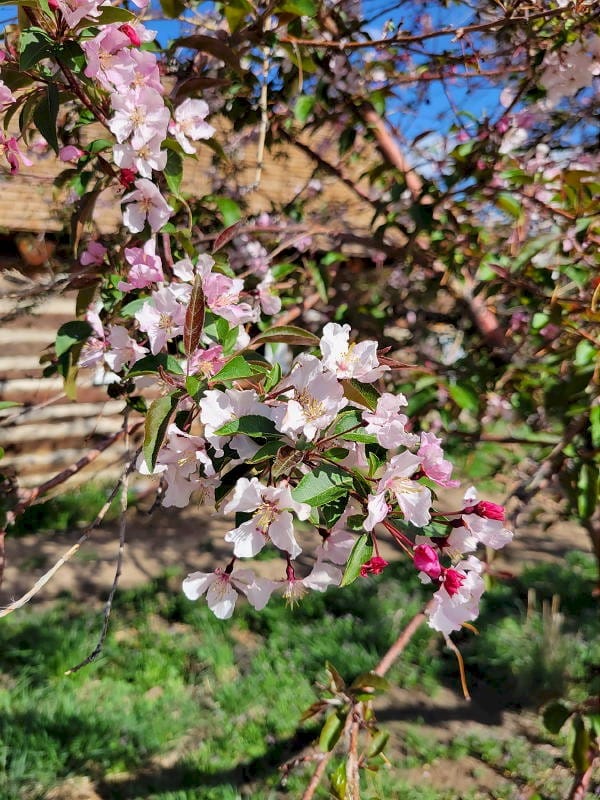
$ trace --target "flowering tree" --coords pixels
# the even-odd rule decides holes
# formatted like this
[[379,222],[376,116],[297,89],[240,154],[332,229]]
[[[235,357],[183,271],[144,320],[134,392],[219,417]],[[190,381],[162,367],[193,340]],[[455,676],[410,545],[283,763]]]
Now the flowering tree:
[[[290,602],[386,569],[378,546],[383,530],[414,565],[416,579],[431,585],[431,600],[378,667],[349,685],[331,668],[331,697],[314,705],[314,714],[329,710],[320,743],[330,753],[342,736],[348,747],[347,763],[334,780],[338,797],[359,797],[359,769],[380,753],[376,728],[366,724],[369,697],[382,688],[383,675],[422,619],[447,638],[476,619],[487,566],[476,554],[510,542],[503,508],[468,489],[458,509],[437,502],[436,490],[457,486],[439,434],[444,428],[468,438],[528,446],[538,461],[513,491],[523,500],[557,474],[568,489],[569,505],[599,546],[597,501],[600,424],[596,354],[599,286],[589,267],[597,266],[598,194],[594,80],[600,72],[600,36],[593,2],[482,4],[475,12],[462,4],[431,4],[419,11],[401,2],[391,7],[292,0],[256,7],[245,0],[199,6],[164,0],[161,13],[181,20],[181,37],[161,49],[145,17],[157,13],[140,0],[123,5],[93,0],[31,0],[19,6],[19,25],[5,30],[0,92],[5,124],[3,151],[11,174],[28,165],[27,144],[35,129],[68,166],[62,178],[72,196],[72,248],[79,265],[70,275],[82,317],[60,328],[47,374],[59,373],[71,388],[80,369],[101,366],[110,377],[108,393],[125,401],[123,437],[143,426],[143,441],[113,493],[125,497],[129,471],[156,476],[160,504],[182,508],[198,497],[220,514],[235,515],[225,536],[232,556],[209,573],[191,572],[182,585],[187,598],[205,598],[216,617],[229,619],[240,594],[259,611],[279,592]],[[253,220],[244,210],[246,187],[231,169],[216,174],[210,195],[183,192],[184,165],[201,145],[213,147],[215,158],[235,163],[236,144],[249,135],[256,146],[255,185],[261,181],[265,150],[292,141],[313,163],[313,173],[291,202]],[[326,175],[335,175],[371,218],[359,226],[328,208],[308,209]],[[120,230],[101,241],[89,223],[97,196],[108,189],[123,212]],[[281,556],[281,578],[266,580],[245,563],[269,546]],[[430,105],[431,126],[408,138],[400,121],[419,114]],[[311,568],[298,567],[298,528],[312,531]],[[18,497],[6,515],[9,523],[41,492],[61,479]],[[351,282],[349,244],[364,256]],[[311,798],[328,762],[324,758],[304,796]],[[32,591],[1,613],[20,607],[56,571],[60,562]],[[368,756],[357,755],[362,731],[373,738]],[[519,423],[520,436],[505,433],[508,417]],[[573,786],[580,792],[588,763]],[[18,117],[19,135],[7,133]]]

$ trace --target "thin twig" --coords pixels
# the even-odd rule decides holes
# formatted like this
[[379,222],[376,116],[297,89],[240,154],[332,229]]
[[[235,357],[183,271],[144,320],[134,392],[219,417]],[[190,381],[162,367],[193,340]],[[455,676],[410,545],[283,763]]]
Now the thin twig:
[[374,670],[376,675],[384,676],[407,646],[416,632],[426,619],[426,613],[433,605],[433,600],[430,600],[420,613],[415,615],[401,633],[397,639],[384,655]]
[[78,540],[35,584],[32,588],[21,597],[0,610],[0,618],[4,617],[27,604],[52,578],[60,568],[74,556],[89,537],[91,532],[100,525],[107,513],[125,478],[133,468],[137,457],[137,454],[128,465],[114,487],[105,503],[92,523],[86,527]]
[[29,490],[16,506],[7,513],[6,525],[12,524],[18,516],[24,512],[33,502],[48,491],[66,481],[96,459],[103,452],[122,436],[131,435],[144,423],[140,421],[132,426],[129,431],[124,427],[101,442],[76,462],[39,486]]
[[[93,651],[84,659],[75,666],[66,671],[64,675],[71,675],[94,661],[101,654],[108,631],[110,618],[114,599],[117,589],[122,570],[123,559],[125,547],[126,525],[126,515],[128,503],[128,485],[129,471],[124,474],[121,484],[121,502],[119,526],[119,546],[117,556],[117,560],[114,578],[108,598],[104,608],[102,629],[97,643]],[[126,447],[128,450],[128,440],[126,436]]]

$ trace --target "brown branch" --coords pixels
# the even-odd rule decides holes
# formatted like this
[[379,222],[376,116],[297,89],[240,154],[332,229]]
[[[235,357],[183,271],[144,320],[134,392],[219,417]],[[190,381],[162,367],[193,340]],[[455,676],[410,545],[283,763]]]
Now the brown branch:
[[384,676],[407,646],[416,632],[426,619],[426,612],[434,605],[431,599],[421,612],[420,612],[413,617],[397,639],[384,655],[374,670],[375,674]]
[[304,39],[293,37],[283,37],[279,39],[280,43],[293,44],[301,46],[320,47],[341,50],[346,50],[370,47],[379,47],[398,44],[418,43],[430,39],[446,36],[453,36],[457,39],[461,39],[467,34],[507,27],[512,24],[523,22],[527,23],[542,18],[549,18],[553,16],[560,16],[563,12],[563,8],[556,8],[520,17],[507,17],[486,22],[461,27],[443,28],[439,30],[416,35],[408,35],[400,34],[396,36],[373,40],[356,42]]
[[29,490],[16,506],[7,513],[6,525],[12,524],[18,516],[24,512],[33,502],[48,491],[66,481],[98,458],[98,456],[123,436],[133,434],[144,423],[140,421],[132,426],[129,430],[123,428],[105,439],[76,462],[39,486]]
[[359,115],[367,127],[371,129],[375,135],[380,150],[386,159],[403,174],[408,188],[414,200],[420,198],[423,188],[423,183],[420,177],[411,168],[406,158],[400,149],[397,143],[390,134],[383,120],[371,104],[363,103],[358,110]]
[[571,790],[568,796],[568,800],[584,800],[589,790],[593,772],[595,758],[592,758],[586,772],[576,774]]
[[302,800],[312,800],[317,789],[320,783],[326,768],[333,755],[334,751],[331,750],[323,754],[302,797]]
[[4,608],[0,610],[0,618],[4,617],[27,604],[51,579],[61,567],[74,556],[89,537],[91,532],[101,524],[126,477],[133,468],[137,457],[137,454],[127,466],[111,492],[107,500],[91,524],[86,527],[77,542],[38,580],[30,590]]

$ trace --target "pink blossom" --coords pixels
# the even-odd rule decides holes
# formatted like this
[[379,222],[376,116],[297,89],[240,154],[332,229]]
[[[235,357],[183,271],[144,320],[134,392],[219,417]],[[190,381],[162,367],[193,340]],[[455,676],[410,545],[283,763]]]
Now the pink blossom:
[[91,265],[98,266],[102,265],[105,256],[107,252],[107,248],[97,241],[91,240],[88,244],[86,250],[83,251],[80,257],[80,262],[83,266],[87,266]]
[[204,433],[206,438],[215,449],[217,457],[223,455],[223,447],[227,442],[242,458],[251,456],[258,448],[248,437],[241,435],[230,437],[217,435],[216,431],[228,422],[241,417],[251,415],[257,415],[273,420],[278,416],[279,411],[259,401],[257,393],[253,390],[241,390],[230,389],[223,391],[215,389],[206,391],[199,403],[200,411],[200,419],[205,427]]
[[15,97],[11,91],[1,79],[0,81],[0,111],[4,111],[10,105],[15,101]]
[[193,375],[200,375],[204,377],[211,377],[222,368],[226,360],[223,354],[223,349],[221,345],[217,344],[205,349],[197,349],[188,360],[187,369],[188,374]]
[[144,288],[154,283],[163,283],[164,277],[161,258],[156,253],[156,239],[152,238],[146,241],[143,248],[136,247],[124,249],[125,260],[131,265],[128,275],[128,280],[119,282],[118,289],[127,292],[137,288]]
[[[433,605],[427,612],[429,626],[447,636],[452,632],[460,629],[464,622],[476,619],[479,612],[479,603],[485,587],[481,574],[484,565],[471,555],[469,558],[458,563],[452,572],[457,574],[451,576],[448,586],[444,583],[433,596]],[[451,595],[448,588],[452,591]]]
[[170,288],[166,287],[152,293],[152,299],[144,304],[135,315],[141,330],[147,333],[150,343],[151,351],[154,356],[160,352],[169,340],[183,333],[183,329],[185,318],[185,308],[177,300]]
[[411,446],[419,442],[419,437],[413,434],[408,433],[404,430],[409,418],[406,415],[399,413],[399,409],[406,406],[408,402],[403,394],[395,395],[385,391],[378,399],[375,412],[364,411],[362,415],[363,419],[367,424],[365,428],[367,433],[376,435],[378,443],[389,450],[402,445]]
[[160,149],[162,138],[160,135],[135,147],[128,142],[117,144],[113,147],[113,155],[115,164],[122,168],[131,169],[143,177],[150,179],[153,171],[163,171],[167,162],[167,151]]
[[342,527],[336,527],[342,524],[340,520],[336,525],[329,535],[325,538],[316,550],[316,556],[317,560],[329,561],[339,565],[346,564],[357,538],[351,533]]
[[477,494],[474,487],[470,487],[467,491],[464,499],[465,507],[459,521],[454,524],[447,541],[449,547],[461,553],[474,551],[479,544],[495,549],[501,549],[513,539],[513,533],[504,527],[504,512],[503,507],[496,504],[483,501],[481,505],[477,501]]
[[416,481],[412,480],[410,476],[421,469],[421,459],[410,452],[406,451],[393,457],[388,464],[378,484],[377,491],[374,495],[370,495],[368,501],[368,515],[365,521],[364,526],[367,531],[373,530],[376,524],[383,521],[389,512],[386,496],[391,495],[398,504],[407,522],[419,527],[423,527],[429,523],[430,519],[431,494],[430,490]]
[[227,619],[232,616],[239,592],[246,593],[248,589],[254,582],[254,573],[250,570],[240,570],[230,573],[219,568],[211,573],[194,572],[188,575],[182,585],[183,592],[189,600],[196,600],[206,592],[207,598],[207,604],[216,617],[220,619]]
[[312,441],[320,430],[328,427],[333,421],[340,410],[348,404],[343,394],[343,388],[334,375],[323,371],[323,366],[320,360],[308,354],[301,354],[296,360],[286,384],[293,387],[293,394],[286,404],[285,413],[278,426],[278,430],[293,437],[304,435],[308,441]]
[[107,341],[110,349],[105,353],[105,360],[112,371],[117,372],[124,366],[134,363],[144,356],[148,352],[147,348],[141,345],[129,336],[127,329],[118,325],[109,326],[109,333],[107,337]]
[[292,510],[300,520],[307,520],[311,510],[309,505],[297,502],[293,499],[288,484],[282,484],[278,487],[264,486],[256,479],[240,478],[236,484],[232,498],[224,508],[224,513],[243,512],[254,512],[250,519],[225,535],[225,540],[234,543],[234,556],[239,557],[251,557],[256,555],[265,545],[270,540],[275,546],[289,554],[291,558],[295,558],[302,552],[293,535],[293,519]]
[[189,154],[195,154],[195,149],[189,140],[196,141],[202,139],[208,139],[216,132],[212,126],[204,121],[209,112],[209,108],[206,102],[202,100],[187,98],[174,110],[174,119],[169,124],[169,131],[176,139],[184,151]]
[[122,143],[131,136],[133,147],[137,148],[157,138],[163,140],[166,136],[169,119],[169,113],[160,94],[153,89],[145,86],[138,89],[111,94],[111,103],[114,113],[108,124],[118,143]]
[[134,47],[138,47],[141,45],[142,41],[139,35],[134,26],[130,24],[126,23],[119,26],[119,30],[127,36],[131,43]]
[[349,344],[350,326],[333,323],[329,323],[324,327],[320,343],[324,367],[333,373],[340,379],[346,379],[353,378],[365,382],[374,382],[390,368],[386,366],[380,366],[377,354],[377,341],[367,341],[356,344]]
[[33,162],[24,155],[19,146],[18,140],[14,137],[5,137],[3,133],[0,133],[0,153],[3,152],[10,167],[11,174],[16,174],[20,171],[21,162],[28,167],[32,166]]
[[89,18],[94,19],[100,16],[101,10],[101,6],[105,4],[96,0],[56,0],[56,5],[60,10],[69,28],[74,28],[85,18]]
[[421,432],[421,445],[416,454],[422,459],[421,468],[426,475],[440,485],[446,487],[456,487],[460,485],[460,481],[449,479],[453,468],[451,462],[445,460],[443,451],[440,446],[441,440],[432,433]]
[[309,575],[302,579],[296,578],[292,570],[288,568],[288,575],[286,580],[274,581],[264,578],[256,578],[248,588],[246,594],[251,605],[257,610],[262,610],[267,604],[273,592],[282,589],[285,600],[291,605],[299,602],[309,589],[322,592],[332,585],[337,585],[341,584],[342,575],[341,571],[331,564],[317,561]]
[[142,178],[134,182],[136,189],[123,197],[122,202],[128,204],[123,213],[123,222],[132,233],[137,233],[142,230],[147,219],[153,232],[159,231],[172,215],[172,210],[156,186],[149,180]]
[[242,279],[233,279],[219,273],[210,272],[203,279],[203,287],[206,303],[210,310],[217,315],[222,317],[233,325],[243,324],[256,319],[256,312],[249,304],[238,301],[244,285]]
[[258,285],[257,288],[260,303],[263,314],[268,315],[276,314],[281,310],[282,304],[281,298],[273,292],[273,288],[274,279],[271,271],[268,270],[263,279]]

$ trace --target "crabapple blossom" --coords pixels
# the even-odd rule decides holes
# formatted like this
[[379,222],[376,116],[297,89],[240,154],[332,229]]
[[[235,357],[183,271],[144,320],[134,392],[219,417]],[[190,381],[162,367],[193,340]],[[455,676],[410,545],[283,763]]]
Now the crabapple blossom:
[[484,565],[475,557],[471,556],[457,564],[447,586],[445,582],[433,595],[433,606],[426,612],[430,626],[447,636],[454,631],[459,630],[464,623],[476,619],[479,611],[479,603],[485,587],[481,574]]
[[236,484],[232,498],[223,509],[224,513],[240,512],[244,513],[253,512],[252,517],[225,535],[225,540],[234,544],[234,556],[239,557],[251,557],[256,555],[269,540],[278,548],[288,553],[291,558],[296,558],[302,551],[293,535],[293,519],[290,509],[301,520],[306,520],[310,513],[310,505],[297,502],[292,498],[289,487],[285,483],[277,487],[264,486],[256,479],[241,478]]
[[106,247],[99,242],[94,240],[90,240],[86,248],[82,253],[79,260],[83,266],[91,266],[89,265],[99,266],[103,263],[105,255],[108,251]]
[[305,578],[297,579],[292,569],[287,570],[287,579],[279,581],[275,581],[264,578],[255,578],[252,584],[247,589],[246,594],[249,602],[257,610],[262,610],[267,604],[273,592],[281,590],[285,599],[290,605],[294,605],[302,599],[309,589],[324,592],[330,586],[338,586],[342,579],[342,572],[334,565],[317,561],[311,572]]
[[85,18],[96,19],[101,13],[101,7],[105,5],[105,2],[98,2],[98,0],[55,0],[57,6],[61,12],[65,21],[70,28],[74,28]]
[[126,227],[133,233],[141,232],[147,219],[153,233],[159,231],[171,216],[172,210],[156,186],[148,179],[142,178],[134,182],[136,189],[123,197],[121,202],[128,203],[123,213],[123,221]]
[[125,248],[124,252],[125,260],[131,265],[127,281],[120,281],[118,285],[119,290],[126,292],[135,289],[144,288],[154,283],[162,283],[164,279],[161,257],[156,254],[156,238],[151,238],[145,242],[143,248],[135,247]]
[[0,153],[4,153],[7,161],[10,167],[10,173],[15,174],[20,171],[21,163],[28,167],[32,166],[32,162],[21,150],[17,139],[13,136],[7,137],[0,131]]
[[402,394],[395,395],[385,391],[378,399],[375,411],[363,411],[362,418],[366,423],[365,432],[376,435],[378,443],[386,448],[391,449],[401,446],[411,447],[419,442],[419,437],[404,430],[409,418],[406,415],[399,413],[399,409],[408,405],[406,397]]
[[185,319],[185,308],[178,301],[170,287],[165,287],[152,293],[151,299],[138,310],[135,315],[141,330],[148,334],[152,355],[155,355],[162,350],[166,342],[183,333],[183,327]]
[[153,89],[148,87],[143,87],[137,90],[111,94],[111,105],[115,115],[109,120],[109,128],[120,144],[130,137],[132,146],[136,148],[158,139],[162,140],[166,137],[169,120],[169,112],[161,95]]
[[254,573],[250,570],[240,570],[230,573],[219,568],[211,573],[196,572],[189,574],[184,580],[182,585],[183,591],[187,598],[191,600],[196,600],[206,592],[208,606],[218,619],[227,619],[232,616],[239,592],[246,594],[250,586],[254,584]]
[[407,451],[391,458],[380,479],[377,488],[377,492],[368,498],[368,515],[364,524],[365,530],[372,531],[376,524],[383,521],[389,513],[389,507],[386,499],[390,494],[398,504],[406,521],[418,527],[423,527],[430,522],[431,491],[410,477],[421,469],[422,463],[421,458]]
[[5,81],[0,80],[0,111],[3,111],[16,100],[12,92],[4,82]]
[[129,335],[127,329],[122,326],[117,325],[113,325],[108,327],[109,332],[106,340],[109,348],[105,354],[105,361],[113,372],[118,372],[125,366],[136,362],[148,352],[147,348],[141,345],[131,337]]
[[440,445],[442,440],[431,433],[421,432],[421,445],[416,454],[422,459],[421,468],[425,475],[433,480],[441,486],[451,488],[459,486],[460,482],[450,478],[453,467],[449,461],[445,460],[443,451]]
[[363,382],[373,382],[382,376],[390,367],[380,364],[377,355],[377,341],[366,341],[355,344],[349,344],[350,326],[346,324],[329,323],[324,326],[320,344],[324,367],[341,379],[353,378]]
[[187,98],[174,111],[173,118],[169,124],[168,129],[185,152],[189,154],[195,154],[195,149],[190,140],[195,141],[212,138],[216,130],[204,120],[210,111],[206,102],[202,100]]
[[295,438],[302,434],[311,442],[319,431],[331,425],[338,412],[348,404],[343,394],[343,389],[334,375],[323,371],[323,366],[319,358],[306,354],[301,354],[294,363],[290,376],[285,385],[293,387],[293,393],[287,402],[284,415],[278,425],[278,430]]

